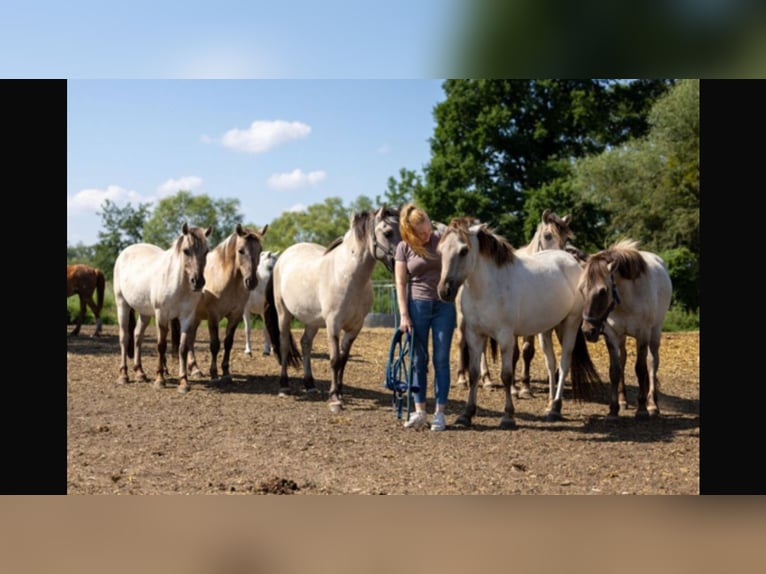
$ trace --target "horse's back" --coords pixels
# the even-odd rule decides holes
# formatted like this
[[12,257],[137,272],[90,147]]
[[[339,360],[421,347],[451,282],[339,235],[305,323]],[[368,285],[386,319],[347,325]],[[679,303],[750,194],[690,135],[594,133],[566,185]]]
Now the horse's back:
[[137,243],[129,246],[122,250],[115,261],[113,277],[113,286],[117,304],[123,302],[140,313],[145,315],[153,313],[153,307],[151,303],[151,287],[157,273],[156,266],[164,252],[160,247],[146,243]]
[[640,251],[639,253],[646,263],[646,271],[634,280],[622,279],[619,284],[618,293],[620,300],[608,318],[609,323],[616,332],[636,337],[649,331],[660,331],[666,314],[671,304],[672,292],[672,283],[668,272],[663,260],[654,252]]
[[320,263],[325,250],[324,246],[314,243],[295,243],[283,251],[274,266],[273,275],[274,294],[297,319],[307,324],[315,324],[322,321],[318,285],[322,279],[320,275]]

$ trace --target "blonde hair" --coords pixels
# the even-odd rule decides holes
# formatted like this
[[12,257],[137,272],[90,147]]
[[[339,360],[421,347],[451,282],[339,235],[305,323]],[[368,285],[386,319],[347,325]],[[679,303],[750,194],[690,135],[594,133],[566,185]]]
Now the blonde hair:
[[406,242],[417,255],[426,258],[433,258],[435,255],[429,252],[418,237],[415,231],[414,227],[420,225],[426,221],[430,222],[430,219],[425,211],[411,203],[402,207],[400,214],[400,231],[402,240]]

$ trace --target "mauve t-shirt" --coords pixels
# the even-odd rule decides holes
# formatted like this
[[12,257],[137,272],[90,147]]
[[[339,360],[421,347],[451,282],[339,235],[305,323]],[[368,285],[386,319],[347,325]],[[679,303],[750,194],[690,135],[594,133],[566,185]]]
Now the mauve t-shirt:
[[435,230],[425,246],[429,253],[433,254],[432,258],[425,258],[417,255],[405,241],[400,241],[395,252],[395,261],[402,261],[406,263],[409,276],[409,289],[411,298],[418,300],[439,300],[437,289],[441,271],[441,258],[435,250],[441,237]]

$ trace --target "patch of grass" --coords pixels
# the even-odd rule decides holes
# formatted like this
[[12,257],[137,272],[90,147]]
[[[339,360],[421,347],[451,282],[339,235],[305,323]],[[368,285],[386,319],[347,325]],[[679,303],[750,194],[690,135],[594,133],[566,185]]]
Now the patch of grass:
[[679,305],[673,305],[666,314],[663,326],[663,332],[676,332],[699,331],[700,322],[699,311],[694,312],[688,311]]

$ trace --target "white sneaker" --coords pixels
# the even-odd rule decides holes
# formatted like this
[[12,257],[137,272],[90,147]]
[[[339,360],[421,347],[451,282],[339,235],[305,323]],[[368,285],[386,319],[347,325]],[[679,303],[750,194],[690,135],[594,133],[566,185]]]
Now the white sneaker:
[[436,412],[433,417],[430,429],[432,431],[444,431],[446,427],[445,420],[443,412]]
[[411,413],[410,414],[409,418],[404,424],[404,428],[411,428],[418,429],[427,426],[426,412],[420,412],[416,411]]

